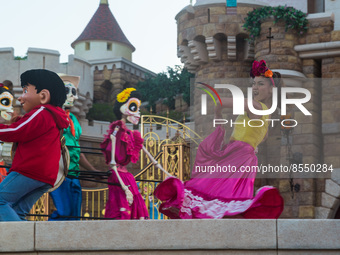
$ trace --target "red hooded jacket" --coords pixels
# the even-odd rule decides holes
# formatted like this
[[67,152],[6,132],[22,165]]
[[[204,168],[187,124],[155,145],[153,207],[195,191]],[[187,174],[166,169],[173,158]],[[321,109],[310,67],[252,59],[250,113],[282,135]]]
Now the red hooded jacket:
[[49,104],[37,106],[15,122],[9,125],[0,124],[0,140],[7,142],[14,142],[18,143],[15,155],[9,172],[14,171],[32,179],[47,183],[53,186],[56,180],[59,167],[59,162],[61,154],[60,134],[59,130],[67,128],[69,124],[67,117],[63,109]]

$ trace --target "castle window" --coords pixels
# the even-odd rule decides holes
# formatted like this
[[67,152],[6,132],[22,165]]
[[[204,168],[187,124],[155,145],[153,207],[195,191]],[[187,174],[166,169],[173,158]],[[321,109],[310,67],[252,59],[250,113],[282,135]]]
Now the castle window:
[[85,42],[85,50],[90,50],[90,42]]
[[323,0],[308,0],[308,13],[315,13],[324,12],[325,10],[325,1]]
[[242,61],[246,59],[248,56],[249,47],[249,43],[246,41],[247,35],[245,34],[238,34],[236,37],[236,58],[238,61]]
[[112,43],[107,43],[107,51],[112,51]]

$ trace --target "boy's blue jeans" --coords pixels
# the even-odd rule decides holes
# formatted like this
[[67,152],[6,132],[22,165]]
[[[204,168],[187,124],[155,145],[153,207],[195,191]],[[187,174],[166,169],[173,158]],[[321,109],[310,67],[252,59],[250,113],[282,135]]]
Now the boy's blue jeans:
[[39,198],[47,191],[52,187],[50,184],[44,183],[30,178],[22,175],[16,172],[10,172],[6,177],[0,184],[0,221],[18,221],[25,220],[26,214],[30,211],[32,207]]

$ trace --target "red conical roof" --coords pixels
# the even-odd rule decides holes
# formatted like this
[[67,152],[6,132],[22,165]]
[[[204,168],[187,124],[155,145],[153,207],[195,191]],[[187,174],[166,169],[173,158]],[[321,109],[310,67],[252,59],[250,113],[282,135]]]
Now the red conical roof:
[[108,4],[100,3],[99,7],[84,30],[78,38],[70,45],[74,48],[75,43],[82,41],[99,40],[114,41],[125,44],[130,47],[134,52],[135,48],[134,47],[125,36],[118,23],[109,9]]

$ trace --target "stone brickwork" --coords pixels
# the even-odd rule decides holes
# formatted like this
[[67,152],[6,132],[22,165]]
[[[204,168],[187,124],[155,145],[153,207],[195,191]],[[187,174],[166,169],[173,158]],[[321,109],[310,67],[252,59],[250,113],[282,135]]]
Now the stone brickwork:
[[[271,69],[279,69],[294,70],[300,72],[302,71],[301,64],[301,58],[300,60],[297,53],[294,49],[294,46],[298,44],[299,38],[295,30],[291,30],[285,31],[285,23],[282,21],[277,22],[274,26],[273,19],[269,19],[261,23],[261,32],[260,36],[256,39],[255,48],[255,59],[263,59],[269,64]],[[270,43],[267,37],[269,36],[269,29],[271,29],[271,36],[273,36]]]
[[118,93],[120,93],[124,89],[130,87],[136,87],[137,83],[145,79],[145,73],[149,72],[144,72],[137,67],[122,63],[113,63],[109,65],[96,65],[94,69],[94,103],[102,103],[104,102],[109,103],[113,103]]
[[[265,20],[261,25],[261,33],[254,43],[247,43],[248,34],[242,28],[244,19],[249,11],[259,7],[259,4],[247,4],[242,1],[237,4],[237,15],[226,15],[226,5],[217,1],[209,2],[193,6],[188,6],[176,15],[178,27],[178,55],[189,71],[195,73],[196,82],[204,82],[211,85],[218,83],[229,83],[235,78],[248,78],[252,61],[264,59],[268,64],[271,70],[280,72],[284,80],[285,85],[289,87],[301,87],[307,89],[311,92],[311,100],[304,105],[313,116],[305,116],[296,106],[288,109],[289,113],[299,124],[289,136],[292,153],[298,152],[303,154],[302,164],[326,164],[336,169],[340,168],[340,84],[337,80],[340,76],[340,31],[334,31],[334,15],[326,13],[308,14],[309,28],[306,34],[300,37],[295,30],[285,30],[285,24],[281,21],[274,24],[272,19]],[[285,201],[285,208],[281,218],[333,218],[340,205],[338,190],[339,182],[333,180],[330,171],[321,178],[294,178],[293,183],[297,192],[292,193],[290,179],[286,178],[266,179],[257,179],[254,186],[272,185],[279,189]],[[289,163],[287,156],[287,141],[280,130],[280,124],[269,129],[270,134],[267,140],[259,146],[258,158],[260,163],[275,165],[281,164],[285,165]],[[213,130],[211,123],[206,116],[201,117],[201,93],[198,89],[193,92],[195,101],[192,114],[195,118],[196,132],[208,134]],[[213,113],[214,104],[208,100],[208,115]],[[227,119],[233,118],[231,110],[226,110],[223,116]],[[247,85],[237,84],[244,92]],[[281,118],[276,111],[271,118]],[[269,28],[273,37],[269,43]],[[230,136],[231,130],[227,130],[226,136]],[[227,96],[231,94],[225,93],[220,96]],[[300,95],[291,95],[292,98]]]

